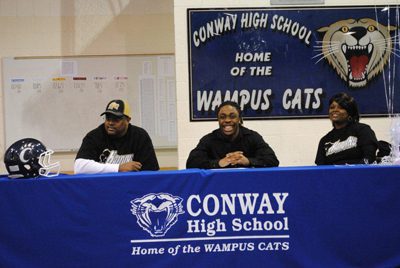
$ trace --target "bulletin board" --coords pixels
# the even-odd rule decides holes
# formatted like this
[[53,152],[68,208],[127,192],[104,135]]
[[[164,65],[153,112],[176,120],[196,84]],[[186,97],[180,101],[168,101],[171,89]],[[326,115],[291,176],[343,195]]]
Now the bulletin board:
[[70,57],[2,58],[2,71],[5,130],[5,142],[7,147],[17,140],[28,137],[38,139],[50,149],[57,151],[76,151],[80,146],[83,138],[88,132],[104,122],[104,118],[100,116],[109,101],[113,99],[126,99],[130,105],[132,112],[132,124],[142,127],[149,133],[156,148],[169,148],[176,147],[176,93],[174,61],[174,56],[169,54],[157,55],[88,56]]

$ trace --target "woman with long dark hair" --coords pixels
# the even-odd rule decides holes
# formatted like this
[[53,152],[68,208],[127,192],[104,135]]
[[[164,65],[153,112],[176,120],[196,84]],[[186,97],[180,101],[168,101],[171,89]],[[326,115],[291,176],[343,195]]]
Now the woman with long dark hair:
[[320,139],[315,162],[318,165],[331,165],[354,164],[360,164],[373,163],[376,159],[376,155],[378,147],[378,142],[375,134],[369,125],[365,124],[359,122],[360,117],[357,104],[354,98],[343,92],[335,95],[329,100],[329,118],[333,124],[333,129]]

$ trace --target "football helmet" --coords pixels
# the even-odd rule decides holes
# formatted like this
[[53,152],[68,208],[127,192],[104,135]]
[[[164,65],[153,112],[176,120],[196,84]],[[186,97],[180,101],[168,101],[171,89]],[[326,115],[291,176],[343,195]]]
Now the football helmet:
[[51,163],[51,156],[54,152],[51,150],[47,150],[45,146],[38,140],[31,138],[24,138],[14,143],[5,151],[4,162],[10,178],[34,178],[40,176],[50,177],[57,176],[60,170],[60,162]]

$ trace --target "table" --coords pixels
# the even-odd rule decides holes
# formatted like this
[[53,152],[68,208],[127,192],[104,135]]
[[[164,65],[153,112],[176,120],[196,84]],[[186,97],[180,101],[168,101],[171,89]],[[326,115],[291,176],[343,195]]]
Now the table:
[[210,170],[191,169],[187,170],[90,175],[62,175],[52,178],[13,180],[2,176],[0,182],[0,267],[268,267],[392,267],[400,265],[400,166],[359,165],[355,166],[294,167]]

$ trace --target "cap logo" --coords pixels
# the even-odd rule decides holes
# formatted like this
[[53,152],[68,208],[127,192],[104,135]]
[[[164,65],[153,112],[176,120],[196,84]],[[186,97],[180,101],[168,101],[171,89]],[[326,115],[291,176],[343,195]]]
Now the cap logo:
[[111,102],[113,103],[110,103],[107,109],[112,110],[118,110],[119,108],[119,104],[115,102]]

